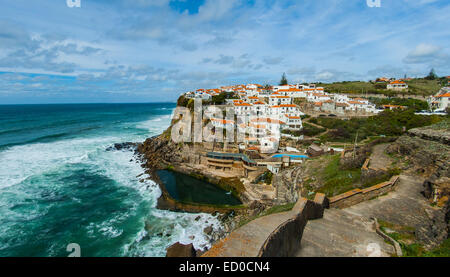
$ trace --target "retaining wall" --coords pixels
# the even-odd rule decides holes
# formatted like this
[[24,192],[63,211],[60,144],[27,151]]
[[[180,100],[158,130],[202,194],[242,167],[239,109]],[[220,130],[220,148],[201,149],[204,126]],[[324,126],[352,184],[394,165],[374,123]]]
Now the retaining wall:
[[317,219],[323,217],[324,208],[328,206],[328,200],[324,194],[317,193],[313,202],[304,198],[300,199],[296,206],[294,207],[298,212],[278,227],[271,233],[262,246],[258,254],[258,257],[287,257],[292,256],[300,249],[303,232],[308,220]]
[[329,208],[346,208],[364,201],[369,200],[382,195],[393,190],[398,182],[399,176],[393,176],[389,181],[378,184],[365,189],[355,189],[339,195],[329,198]]

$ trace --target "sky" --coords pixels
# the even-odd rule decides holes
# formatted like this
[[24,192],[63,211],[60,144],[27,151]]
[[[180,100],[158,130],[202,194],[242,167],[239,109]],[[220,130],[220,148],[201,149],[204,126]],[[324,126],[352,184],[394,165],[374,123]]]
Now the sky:
[[0,0],[0,104],[156,102],[174,102],[181,93],[201,88],[209,88],[244,83],[276,84],[285,71],[290,83],[305,82],[327,82],[361,80],[371,80],[377,77],[423,77],[433,68],[440,77],[450,75],[450,0],[379,0],[381,7],[371,7],[367,4],[376,0],[111,0],[81,0],[81,7],[68,7],[66,0]]

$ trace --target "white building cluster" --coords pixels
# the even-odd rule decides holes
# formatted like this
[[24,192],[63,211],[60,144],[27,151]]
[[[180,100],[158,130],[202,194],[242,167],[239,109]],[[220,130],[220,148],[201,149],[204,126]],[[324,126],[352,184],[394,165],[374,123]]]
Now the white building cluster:
[[[235,116],[235,120],[213,118],[211,122],[215,128],[236,129],[246,135],[245,142],[247,146],[251,145],[262,152],[267,152],[273,148],[277,149],[282,130],[299,131],[303,128],[301,117],[304,113],[300,110],[299,106],[294,103],[294,99],[298,98],[302,98],[314,106],[315,110],[339,113],[344,113],[347,111],[362,111],[370,113],[377,113],[375,106],[365,99],[359,98],[352,99],[345,95],[337,94],[330,94],[325,92],[323,87],[318,87],[314,84],[305,85],[301,84],[292,85],[270,86],[263,86],[256,84],[250,84],[246,85],[226,86],[217,89],[199,89],[193,92],[188,92],[184,95],[189,98],[199,98],[208,100],[222,92],[232,92],[238,99],[227,99],[225,104],[234,108]],[[247,118],[243,123],[238,121],[242,118]]]

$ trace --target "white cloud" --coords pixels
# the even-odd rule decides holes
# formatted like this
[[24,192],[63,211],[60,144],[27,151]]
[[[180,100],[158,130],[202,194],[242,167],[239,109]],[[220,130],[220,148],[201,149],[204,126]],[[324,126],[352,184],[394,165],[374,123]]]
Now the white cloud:
[[430,44],[422,43],[418,45],[417,44],[416,48],[409,52],[407,56],[403,60],[404,63],[409,64],[423,64],[438,65],[443,63],[447,63],[449,60],[449,55],[444,52],[442,47]]

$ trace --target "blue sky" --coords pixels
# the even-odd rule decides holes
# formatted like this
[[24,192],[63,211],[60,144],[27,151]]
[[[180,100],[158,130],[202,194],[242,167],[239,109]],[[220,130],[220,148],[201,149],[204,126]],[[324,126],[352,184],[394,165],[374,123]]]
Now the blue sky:
[[81,0],[81,8],[68,8],[65,0],[0,0],[0,104],[25,103],[138,102],[174,101],[180,93],[198,88],[208,88],[239,83],[276,83],[285,71],[290,82],[367,80],[382,76],[398,77],[409,76],[425,76],[433,67],[439,75],[450,75],[450,2],[446,0],[381,0],[381,8],[369,8],[365,0],[198,0]]

